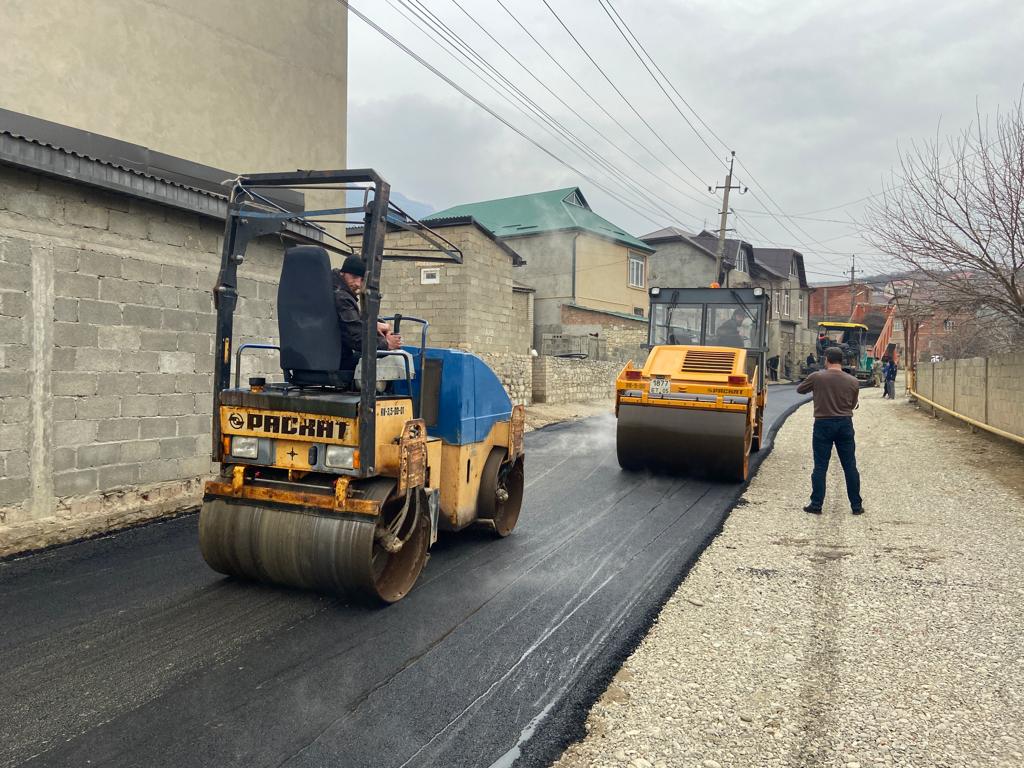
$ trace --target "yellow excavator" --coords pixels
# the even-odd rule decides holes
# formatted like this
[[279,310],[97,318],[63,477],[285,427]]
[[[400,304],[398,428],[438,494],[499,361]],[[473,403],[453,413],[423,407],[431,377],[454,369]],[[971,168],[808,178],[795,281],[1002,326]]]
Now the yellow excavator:
[[640,368],[629,362],[618,375],[616,385],[617,455],[620,466],[627,470],[662,470],[736,482],[748,479],[750,453],[759,449],[763,435],[766,397],[765,362],[769,298],[762,288],[650,288],[649,338],[650,354]]

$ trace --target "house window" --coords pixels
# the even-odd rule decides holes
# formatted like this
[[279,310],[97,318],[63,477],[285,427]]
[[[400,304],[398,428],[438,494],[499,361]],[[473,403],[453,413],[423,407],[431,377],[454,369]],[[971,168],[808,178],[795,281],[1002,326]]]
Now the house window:
[[898,319],[894,319],[893,328],[894,331],[903,331],[903,323],[902,319],[896,318]]
[[641,307],[634,307],[633,310],[633,314],[639,317],[644,317],[644,309]]
[[791,268],[790,275],[797,278],[799,274],[797,266],[796,259],[791,260]]
[[629,271],[628,278],[629,286],[642,289],[646,287],[645,282],[645,257],[630,253],[628,263]]
[[786,317],[791,315],[791,291],[783,291],[783,313]]
[[736,261],[735,270],[745,273],[749,273],[746,253],[740,248],[736,257]]
[[781,315],[782,311],[782,292],[777,289],[774,293],[774,304],[777,313]]
[[943,327],[946,332],[954,331],[955,327],[955,320],[948,319],[943,322]]
[[799,294],[799,316],[802,320],[805,316],[805,294],[801,291]]

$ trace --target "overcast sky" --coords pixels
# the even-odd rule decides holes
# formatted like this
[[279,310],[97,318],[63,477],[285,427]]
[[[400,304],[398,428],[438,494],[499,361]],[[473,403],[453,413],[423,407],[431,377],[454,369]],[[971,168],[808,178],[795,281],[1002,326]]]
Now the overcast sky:
[[[786,244],[804,252],[811,282],[839,278],[855,252],[869,266],[868,248],[851,225],[830,221],[778,220],[759,212],[775,200],[785,213],[845,221],[859,216],[863,203],[846,204],[875,192],[908,141],[956,132],[971,123],[977,103],[985,114],[1016,100],[1024,83],[1024,4],[1018,0],[973,0],[969,3],[926,0],[824,0],[820,2],[745,0],[611,0],[614,7],[687,102],[750,170],[737,169],[735,182],[751,186],[751,193],[732,196],[730,226],[756,245]],[[394,9],[400,0],[352,0],[352,4],[528,135],[587,176],[572,171],[485,112],[352,15],[349,27],[349,166],[378,168],[397,192],[433,211],[457,204],[578,185],[595,211],[638,236],[670,223],[690,230],[717,229],[718,201],[705,187],[724,183],[726,149],[677,101],[715,153],[698,139],[627,46],[597,0],[546,0],[665,144],[653,135],[584,55],[541,0],[501,0],[523,24],[616,120],[609,118],[538,47],[495,0],[423,0],[427,7],[533,100],[620,171],[612,172],[566,146],[511,106]],[[538,79],[509,57],[456,5],[457,1]],[[598,184],[629,200],[631,207],[602,190]],[[641,200],[636,185],[656,199]]]

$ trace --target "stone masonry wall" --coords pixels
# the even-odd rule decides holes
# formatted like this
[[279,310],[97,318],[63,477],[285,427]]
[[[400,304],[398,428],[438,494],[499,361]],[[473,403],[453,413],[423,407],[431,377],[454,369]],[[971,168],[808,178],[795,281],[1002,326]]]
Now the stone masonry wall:
[[589,402],[614,399],[615,379],[622,367],[622,363],[601,361],[566,359],[547,356],[540,356],[533,359],[533,400],[539,403]]
[[605,340],[605,355],[607,359],[617,361],[638,360],[646,357],[643,347],[648,337],[648,321],[642,317],[633,320],[605,313],[592,311],[564,304],[561,308],[563,333],[577,333],[581,334],[596,333]]
[[936,363],[919,363],[917,367],[916,388],[921,395],[946,408],[1009,433],[1024,436],[1024,365],[1024,354],[1017,353],[987,358],[976,358],[944,361]]
[[[214,312],[210,293],[218,270],[222,222],[0,166],[0,555],[105,530],[122,523],[166,513],[195,504],[201,496],[201,478],[210,473]],[[239,272],[240,303],[236,316],[236,343],[276,340],[276,296],[281,246],[276,242],[254,245]],[[243,371],[280,374],[275,355],[250,360]]]

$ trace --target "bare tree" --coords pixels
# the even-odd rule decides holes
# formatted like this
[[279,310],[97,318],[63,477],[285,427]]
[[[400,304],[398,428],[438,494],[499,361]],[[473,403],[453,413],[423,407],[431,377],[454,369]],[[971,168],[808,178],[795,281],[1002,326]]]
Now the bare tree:
[[954,313],[988,311],[1009,319],[1012,326],[1024,329],[1024,106],[1019,99],[1011,110],[989,119],[978,115],[976,123],[956,137],[915,144],[901,156],[901,163],[882,193],[866,210],[866,239],[922,287],[914,304],[930,304],[933,310]]

